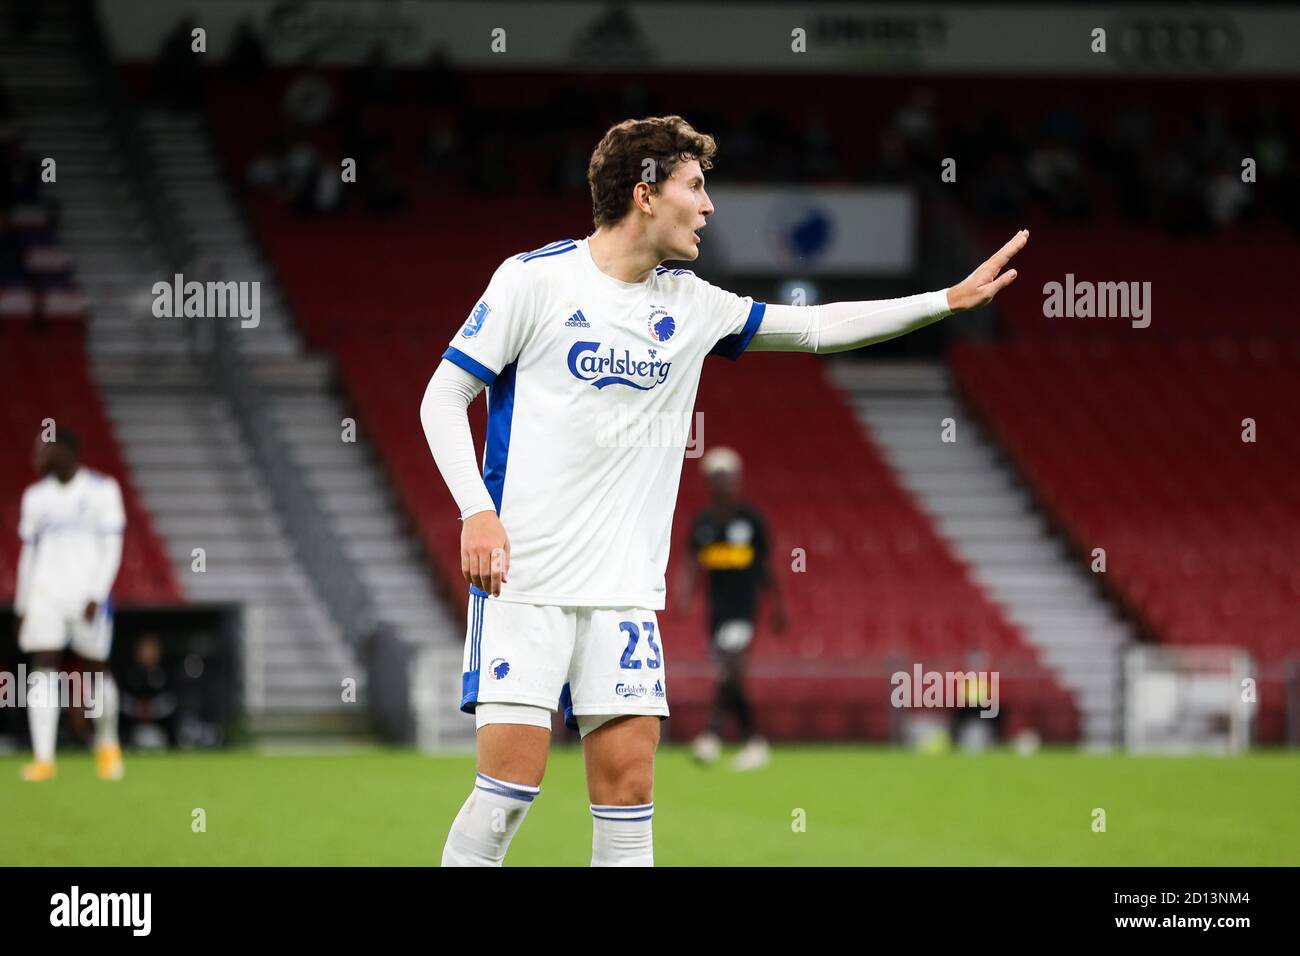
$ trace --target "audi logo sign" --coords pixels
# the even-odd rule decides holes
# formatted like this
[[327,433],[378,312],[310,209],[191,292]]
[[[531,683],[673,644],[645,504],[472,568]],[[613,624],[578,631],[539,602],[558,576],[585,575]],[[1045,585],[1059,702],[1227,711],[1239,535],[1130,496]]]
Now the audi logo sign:
[[1194,17],[1162,16],[1123,18],[1115,19],[1107,29],[1108,48],[1121,68],[1133,70],[1183,72],[1216,72],[1228,69],[1238,63],[1243,47],[1241,32],[1234,20],[1223,17]]

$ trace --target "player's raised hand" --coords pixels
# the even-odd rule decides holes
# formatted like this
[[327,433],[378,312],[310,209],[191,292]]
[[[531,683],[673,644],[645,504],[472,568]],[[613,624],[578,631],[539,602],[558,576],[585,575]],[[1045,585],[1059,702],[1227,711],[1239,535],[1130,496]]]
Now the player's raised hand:
[[505,530],[496,513],[492,511],[484,511],[473,515],[463,521],[461,543],[462,572],[469,583],[493,596],[499,596],[501,583],[508,580],[510,546]]
[[949,306],[954,312],[977,308],[988,303],[1004,288],[1012,283],[1018,275],[1015,269],[1002,272],[1009,262],[1027,244],[1029,233],[1026,229],[1020,231],[997,252],[977,268],[964,280],[948,290]]

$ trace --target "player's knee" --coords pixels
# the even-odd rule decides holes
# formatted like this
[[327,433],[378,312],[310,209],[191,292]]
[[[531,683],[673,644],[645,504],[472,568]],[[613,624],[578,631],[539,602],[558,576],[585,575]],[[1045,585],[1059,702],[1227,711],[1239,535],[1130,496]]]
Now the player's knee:
[[529,786],[540,786],[544,777],[549,749],[549,731],[529,726],[502,724],[495,724],[481,727],[477,735],[478,771],[499,780]]
[[527,786],[540,787],[545,777],[545,760],[530,755],[518,756],[513,759],[479,759],[477,771],[500,781]]
[[636,727],[636,736],[622,738],[619,748],[606,748],[599,754],[591,775],[593,786],[593,803],[614,805],[636,805],[652,802],[654,766],[654,756],[659,737],[658,719],[651,722],[647,721]]
[[653,764],[641,761],[619,767],[607,777],[602,800],[596,801],[608,805],[623,806],[641,805],[652,802],[653,786]]

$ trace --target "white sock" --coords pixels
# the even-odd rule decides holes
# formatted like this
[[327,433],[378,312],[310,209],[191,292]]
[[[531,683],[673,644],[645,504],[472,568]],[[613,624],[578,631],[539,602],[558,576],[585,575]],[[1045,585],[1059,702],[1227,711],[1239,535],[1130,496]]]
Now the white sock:
[[29,726],[35,761],[50,762],[54,760],[60,709],[58,705],[56,678],[57,671],[52,670],[33,670],[29,676],[27,707]]
[[[95,747],[110,745],[117,746],[119,742],[118,737],[119,696],[116,684],[111,673],[106,668],[102,671],[103,677],[103,694],[102,711],[99,717],[93,719]],[[99,702],[92,700],[92,710],[99,706]]]
[[521,824],[532,802],[540,792],[540,787],[509,783],[478,772],[474,789],[462,807],[453,823],[444,848],[441,866],[446,867],[501,866],[511,840]]
[[635,806],[613,806],[591,805],[593,820],[593,835],[592,866],[654,866],[652,828],[653,803]]

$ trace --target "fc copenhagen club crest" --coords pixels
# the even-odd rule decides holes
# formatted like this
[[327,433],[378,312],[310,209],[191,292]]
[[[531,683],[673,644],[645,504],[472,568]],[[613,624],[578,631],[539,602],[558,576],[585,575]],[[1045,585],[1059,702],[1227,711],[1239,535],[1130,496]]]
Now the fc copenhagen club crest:
[[654,307],[648,319],[648,329],[651,336],[656,342],[667,342],[674,334],[676,330],[676,321],[665,309]]

